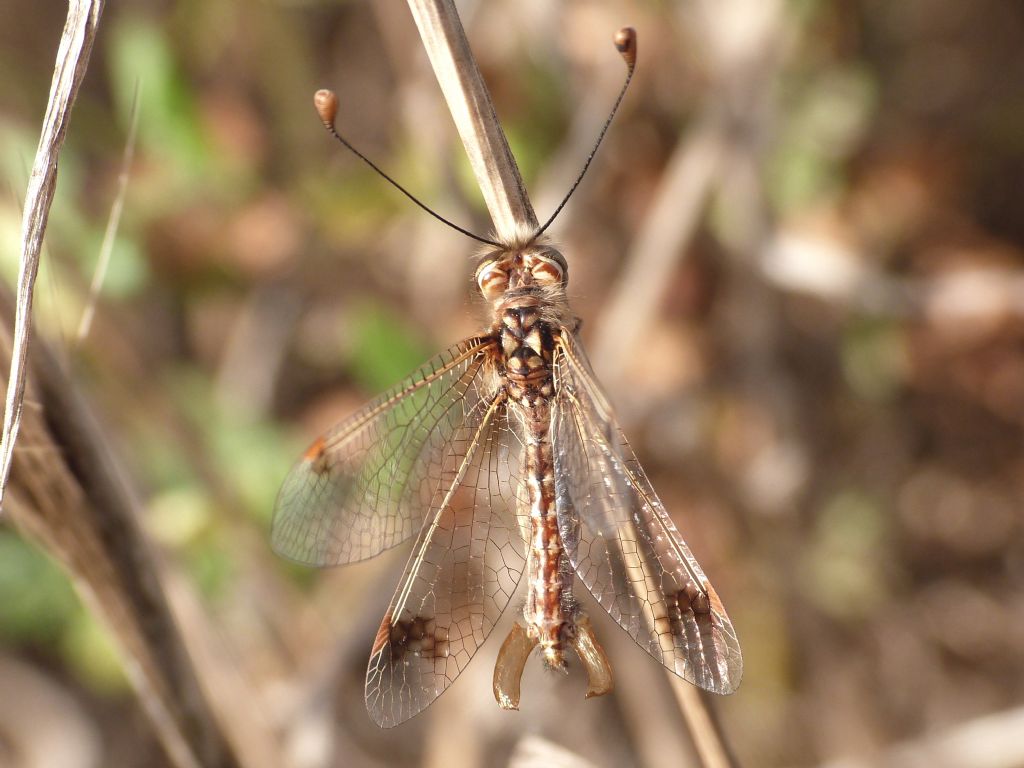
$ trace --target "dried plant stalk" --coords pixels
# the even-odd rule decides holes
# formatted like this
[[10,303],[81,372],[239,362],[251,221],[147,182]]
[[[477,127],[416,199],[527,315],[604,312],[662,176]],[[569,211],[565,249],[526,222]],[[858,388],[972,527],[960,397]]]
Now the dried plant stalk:
[[707,702],[705,692],[679,678],[671,677],[670,682],[681,711],[685,719],[703,768],[736,768],[739,764],[729,748],[719,724]]
[[[122,649],[126,672],[172,762],[180,768],[234,768],[255,763],[241,761],[209,705],[165,597],[156,558],[138,526],[136,505],[104,445],[104,439],[86,406],[46,349],[36,342],[29,357],[28,402],[23,421],[21,441],[13,457],[8,500],[11,520],[66,568],[90,610],[104,621]],[[7,326],[0,333],[0,356],[12,353],[12,337]],[[0,300],[3,311],[12,308],[5,294]]]
[[[47,108],[26,195],[22,229],[22,253],[15,306],[5,294],[0,301],[5,317],[15,315],[13,334],[6,326],[0,334],[0,354],[11,355],[0,457],[0,503],[7,491],[8,510],[15,524],[35,540],[72,574],[76,587],[92,611],[105,621],[123,651],[126,670],[172,763],[181,768],[234,767],[243,765],[211,710],[166,601],[155,560],[136,522],[136,505],[123,483],[85,404],[50,355],[37,343],[29,350],[33,296],[42,244],[55,191],[59,153],[66,135],[71,110],[86,70],[104,6],[104,0],[71,0],[58,50]],[[34,379],[27,412],[23,408],[30,369]],[[15,450],[20,429],[23,444]]]
[[105,0],[71,0],[57,55],[47,108],[26,194],[21,236],[22,254],[18,279],[14,347],[8,380],[3,429],[0,439],[0,507],[2,505],[22,415],[34,289],[42,243],[55,190],[59,152],[63,144],[72,107],[86,70]]
[[697,228],[723,159],[725,148],[723,116],[715,109],[710,109],[686,139],[680,142],[666,170],[658,192],[626,258],[623,270],[598,321],[592,353],[595,366],[612,392],[623,391],[623,366],[618,364],[622,349],[634,349],[656,315],[662,293]]

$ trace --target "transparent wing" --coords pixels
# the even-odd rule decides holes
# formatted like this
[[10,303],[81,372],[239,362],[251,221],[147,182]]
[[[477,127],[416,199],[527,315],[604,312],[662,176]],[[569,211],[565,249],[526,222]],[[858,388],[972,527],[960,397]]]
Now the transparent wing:
[[367,559],[407,539],[420,529],[437,489],[452,484],[451,439],[464,424],[469,414],[491,399],[494,384],[486,370],[486,361],[494,340],[488,336],[466,340],[425,364],[413,375],[316,440],[287,476],[276,502],[271,538],[275,551],[292,560],[314,566],[334,565]]
[[368,711],[380,727],[392,727],[419,713],[451,685],[492,630],[516,588],[525,566],[525,546],[516,517],[522,442],[509,426],[503,395],[476,408],[452,437],[460,462],[450,487],[439,489],[431,506],[431,515],[420,532],[402,580],[378,632],[368,667],[365,692]]
[[667,513],[621,431],[578,343],[563,329],[555,361],[555,397],[551,427],[555,467],[556,507],[562,539],[577,575],[617,623],[644,649],[671,671],[702,688],[717,693],[733,693],[742,676],[742,658],[736,634],[719,599]]

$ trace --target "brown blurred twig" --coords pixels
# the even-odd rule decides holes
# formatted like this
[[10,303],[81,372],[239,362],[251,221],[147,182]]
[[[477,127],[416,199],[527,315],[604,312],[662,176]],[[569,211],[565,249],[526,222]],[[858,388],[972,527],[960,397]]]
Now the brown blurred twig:
[[[620,675],[616,680],[615,695],[639,765],[651,768],[661,765],[666,755],[672,755],[679,765],[688,765],[694,761],[694,743],[682,721],[682,714],[674,704],[670,690],[671,682],[660,667],[642,658],[639,663],[631,665],[628,675]],[[627,659],[632,655],[641,653],[629,636],[616,630],[610,619],[595,617],[600,623],[595,622],[599,630],[606,626],[610,631],[600,633],[610,658]]]
[[59,153],[64,141],[72,107],[86,70],[105,0],[71,0],[56,59],[46,113],[25,199],[21,238],[22,253],[18,280],[16,314],[12,355],[8,380],[3,429],[0,439],[0,507],[3,499],[13,460],[13,454],[22,416],[35,281],[38,271],[40,253],[55,190]]
[[[268,739],[258,734],[259,752],[252,748],[253,736],[246,734],[245,755],[255,754],[256,758],[242,760],[237,744],[233,744],[200,685],[198,675],[167,602],[157,557],[137,524],[138,506],[107,448],[105,439],[84,401],[52,357],[37,342],[29,358],[28,406],[24,417],[22,441],[14,455],[9,492],[9,511],[15,524],[38,543],[69,571],[79,592],[92,611],[102,618],[121,648],[126,672],[172,762],[181,768],[196,768],[276,765]],[[227,714],[237,726],[252,728],[251,701],[241,695]],[[6,326],[0,340],[3,355],[12,353],[12,336]],[[0,308],[10,310],[10,301],[4,296]]]
[[660,304],[659,296],[668,284],[671,271],[676,268],[700,221],[708,196],[720,167],[725,146],[725,117],[716,105],[711,105],[687,137],[680,142],[668,166],[649,212],[626,258],[624,272],[597,323],[592,356],[596,370],[605,378],[605,384],[613,393],[622,389],[621,375],[628,367],[620,365],[622,349],[633,349],[649,326]]
[[706,694],[693,685],[677,677],[671,676],[670,682],[680,709],[685,719],[703,768],[734,768],[738,763],[712,710],[705,700]]

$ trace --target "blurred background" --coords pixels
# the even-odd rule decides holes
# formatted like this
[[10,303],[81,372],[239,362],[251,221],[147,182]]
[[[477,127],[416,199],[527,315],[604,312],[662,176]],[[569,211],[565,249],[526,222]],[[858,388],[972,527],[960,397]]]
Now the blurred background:
[[[1024,511],[1024,81],[1024,5],[999,0],[835,0],[489,1],[458,5],[539,217],[546,218],[581,167],[625,73],[610,38],[625,23],[639,30],[637,78],[587,178],[550,232],[569,260],[571,296],[594,364],[650,477],[725,603],[745,650],[745,677],[738,694],[712,702],[736,758],[745,766],[1024,766]],[[484,233],[490,222],[405,3],[387,1],[110,2],[68,133],[36,294],[37,330],[93,404],[106,436],[142,501],[142,521],[203,681],[237,734],[270,744],[282,766],[698,765],[661,668],[606,619],[596,624],[617,673],[615,695],[585,702],[578,671],[565,681],[529,664],[520,713],[499,712],[489,687],[502,624],[455,686],[422,715],[391,732],[378,731],[363,709],[363,677],[372,639],[409,550],[405,547],[358,566],[315,572],[287,565],[268,550],[269,518],[280,481],[311,438],[483,322],[471,282],[475,244],[427,217],[328,138],[310,105],[316,87],[339,92],[339,130],[445,217]],[[124,656],[62,569],[6,519],[0,519],[0,766],[156,766],[169,764],[127,680]],[[62,3],[4,0],[0,12],[0,267],[9,286],[17,273],[20,214],[66,8]],[[79,333],[108,219],[120,195],[123,208],[90,330]]]

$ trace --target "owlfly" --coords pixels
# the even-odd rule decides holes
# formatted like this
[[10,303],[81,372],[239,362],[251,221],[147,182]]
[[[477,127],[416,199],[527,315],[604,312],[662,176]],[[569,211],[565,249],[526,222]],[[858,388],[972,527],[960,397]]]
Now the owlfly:
[[[365,684],[367,710],[381,727],[395,726],[420,712],[452,684],[490,633],[526,573],[525,606],[498,653],[493,691],[501,708],[518,709],[521,676],[529,655],[538,646],[546,667],[565,671],[570,648],[588,673],[588,698],[612,690],[611,667],[573,590],[579,580],[608,614],[645,650],[670,671],[710,692],[731,693],[740,682],[742,663],[738,640],[721,602],[660,501],[623,434],[577,338],[578,323],[567,303],[568,262],[542,235],[581,181],[629,85],[636,63],[636,33],[628,27],[614,41],[628,66],[627,78],[582,172],[551,218],[540,228],[504,242],[479,237],[426,210],[485,245],[474,278],[491,314],[489,327],[426,363],[410,377],[314,441],[282,485],[272,525],[272,545],[283,557],[317,567],[362,561],[411,538],[416,540],[400,583],[374,641]],[[356,150],[334,130],[338,99],[328,90],[316,93],[317,110],[331,134],[422,207],[427,208]]]

